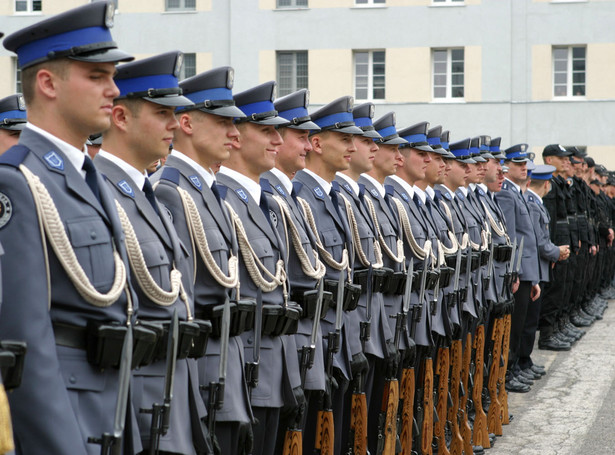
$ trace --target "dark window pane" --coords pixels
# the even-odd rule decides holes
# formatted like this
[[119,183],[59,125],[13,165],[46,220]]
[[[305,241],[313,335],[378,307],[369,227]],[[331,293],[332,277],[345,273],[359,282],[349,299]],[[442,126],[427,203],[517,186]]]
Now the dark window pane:
[[581,83],[585,83],[585,73],[574,73],[573,76],[573,83],[576,84]]
[[464,65],[463,61],[461,62],[452,62],[451,66],[452,70],[452,73],[463,73],[464,71]]
[[38,12],[42,11],[42,0],[34,0],[32,10]]
[[573,96],[585,96],[585,85],[574,85],[573,88]]
[[464,57],[464,49],[452,49],[451,52],[451,59],[454,61],[463,61]]
[[452,97],[455,98],[463,98],[464,96],[464,87],[453,87],[452,90]]
[[573,71],[585,71],[585,60],[573,60]]
[[385,97],[385,89],[383,88],[374,88],[373,93],[373,99],[384,99]]
[[464,76],[462,73],[461,75],[453,74],[452,77],[452,81],[451,81],[453,86],[462,86],[464,82]]
[[184,6],[187,9],[195,9],[196,7],[196,0],[184,0],[185,3]]
[[291,0],[278,0],[277,2],[277,6],[280,7],[286,7],[291,6]]
[[573,47],[572,50],[572,54],[573,58],[580,58],[584,59],[585,58],[586,48],[584,47]]

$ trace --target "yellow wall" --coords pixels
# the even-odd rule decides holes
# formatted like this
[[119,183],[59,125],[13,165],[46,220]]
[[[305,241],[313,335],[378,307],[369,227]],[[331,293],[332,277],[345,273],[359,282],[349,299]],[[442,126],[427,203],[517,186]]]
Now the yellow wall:
[[4,68],[3,77],[0,77],[0,98],[11,95],[15,92],[15,64],[13,58],[9,56],[0,56],[0,68]]
[[308,57],[309,61],[308,72],[310,95],[310,102],[313,104],[325,104],[341,96],[354,95],[353,90],[352,50],[348,49],[322,49],[309,51]]
[[386,50],[386,101],[395,103],[402,102],[429,102],[431,89],[431,62],[430,49],[425,47],[423,48],[392,48]]
[[615,65],[615,43],[595,43],[587,45],[586,64],[586,97],[589,99],[611,99],[615,98],[615,84],[613,84],[613,76],[612,72]]
[[[259,83],[262,83],[273,80],[276,80],[277,76],[276,71],[276,50],[260,50],[259,53]],[[308,56],[308,67],[311,67],[311,63]],[[308,79],[308,83],[310,82]]]
[[605,145],[599,146],[593,145],[589,145],[587,148],[588,155],[595,159],[596,163],[604,165],[608,169],[615,169],[615,146],[609,146]]
[[552,77],[552,47],[549,45],[532,45],[532,66],[531,70],[532,74],[532,101],[549,100],[553,98]]
[[198,74],[205,71],[212,69],[213,65],[213,57],[212,53],[208,52],[204,52],[200,53],[196,53],[196,73]]
[[465,66],[464,71],[464,97],[465,101],[477,102],[482,100],[482,50],[480,46],[466,46],[464,49]]

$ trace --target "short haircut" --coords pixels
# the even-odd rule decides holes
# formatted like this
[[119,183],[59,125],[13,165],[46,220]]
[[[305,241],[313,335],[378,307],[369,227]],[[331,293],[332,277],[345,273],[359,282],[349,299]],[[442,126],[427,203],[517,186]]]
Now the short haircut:
[[66,79],[68,76],[69,66],[71,62],[67,59],[58,59],[43,62],[23,69],[21,74],[22,90],[26,105],[30,105],[34,100],[36,76],[39,70],[46,69],[57,75],[62,79]]

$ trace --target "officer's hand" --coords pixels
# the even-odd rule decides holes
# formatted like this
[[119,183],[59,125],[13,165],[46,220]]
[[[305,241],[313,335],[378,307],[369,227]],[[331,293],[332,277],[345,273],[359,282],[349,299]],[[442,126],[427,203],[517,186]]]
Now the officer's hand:
[[531,294],[530,292],[531,301],[535,301],[539,298],[541,293],[541,289],[539,285],[537,284],[533,286],[532,285]]
[[368,360],[365,355],[361,352],[353,355],[351,362],[351,373],[353,378],[357,376],[366,372],[369,368]]
[[558,260],[562,261],[568,259],[568,258],[570,254],[570,250],[568,245],[562,245],[560,246],[559,247],[559,251],[560,251]]
[[590,254],[592,255],[596,255],[597,251],[597,247],[594,245],[593,244],[590,248]]
[[512,285],[512,292],[513,294],[517,292],[519,287],[520,281],[518,278]]

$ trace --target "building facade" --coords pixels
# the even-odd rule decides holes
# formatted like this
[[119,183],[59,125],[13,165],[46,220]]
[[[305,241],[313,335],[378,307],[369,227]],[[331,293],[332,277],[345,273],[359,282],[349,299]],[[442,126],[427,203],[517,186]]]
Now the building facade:
[[[369,100],[377,104],[376,117],[394,109],[399,128],[426,120],[450,130],[452,141],[481,134],[501,136],[503,146],[526,141],[539,156],[544,145],[555,142],[586,147],[588,153],[610,169],[615,169],[615,130],[610,123],[615,115],[615,0],[118,0],[114,36],[122,48],[140,57],[178,48],[186,54],[183,74],[187,76],[221,65],[234,66],[236,92],[269,80],[278,80],[279,95],[304,87],[309,88],[313,108],[349,93],[359,102]],[[88,0],[3,0],[0,4],[0,30],[7,34],[49,15],[83,4]],[[0,53],[0,96],[20,90],[15,58],[2,49]]]

